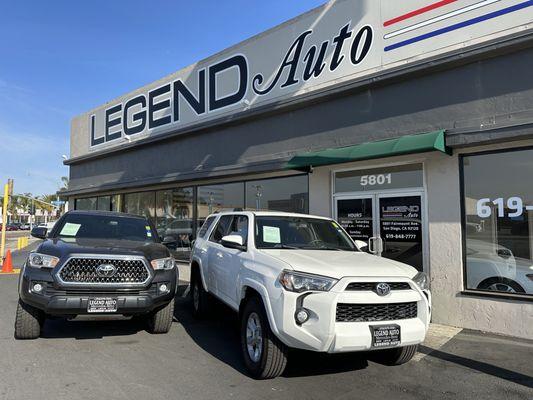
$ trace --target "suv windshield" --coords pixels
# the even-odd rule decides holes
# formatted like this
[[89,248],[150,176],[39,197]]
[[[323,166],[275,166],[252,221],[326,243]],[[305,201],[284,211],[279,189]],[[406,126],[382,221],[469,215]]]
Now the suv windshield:
[[155,242],[155,234],[147,220],[140,218],[121,216],[90,214],[92,215],[76,214],[66,214],[61,221],[60,225],[56,227],[53,237],[73,238],[112,239],[118,239],[136,241],[151,242]]
[[257,216],[255,219],[255,238],[256,248],[261,249],[295,249],[318,250],[358,251],[356,246],[342,229],[335,221],[311,218],[282,216]]

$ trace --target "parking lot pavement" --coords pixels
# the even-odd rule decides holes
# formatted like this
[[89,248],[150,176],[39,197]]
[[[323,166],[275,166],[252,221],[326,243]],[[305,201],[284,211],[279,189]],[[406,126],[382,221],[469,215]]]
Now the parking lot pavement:
[[462,331],[434,352],[428,347],[421,348],[426,357],[399,367],[387,367],[366,359],[366,355],[323,355],[305,352],[293,352],[285,375],[272,381],[255,381],[247,377],[240,356],[236,316],[221,305],[207,321],[197,321],[191,318],[185,298],[176,298],[176,321],[168,335],[149,335],[141,324],[131,321],[90,322],[51,320],[46,322],[42,338],[34,341],[14,341],[13,324],[17,299],[16,276],[0,276],[0,400],[33,399],[186,399],[380,399],[533,399],[533,342]]

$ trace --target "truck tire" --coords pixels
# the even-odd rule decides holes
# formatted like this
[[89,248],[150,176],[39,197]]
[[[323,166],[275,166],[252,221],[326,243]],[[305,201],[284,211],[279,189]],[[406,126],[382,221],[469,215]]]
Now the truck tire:
[[168,333],[172,325],[174,313],[174,300],[172,300],[164,307],[152,313],[148,318],[148,329],[150,333],[155,334],[163,334]]
[[287,355],[288,349],[272,332],[261,300],[257,297],[252,297],[245,305],[241,317],[241,346],[245,365],[254,379],[271,379],[279,376],[284,372],[287,362]]
[[416,353],[419,345],[413,345],[397,348],[377,351],[377,361],[390,366],[401,365],[406,363],[410,361]]
[[23,302],[23,301],[19,299],[16,313],[15,326],[15,331],[14,335],[15,339],[35,339],[39,337],[41,332],[41,329],[44,323],[44,313],[40,310]]
[[198,319],[202,319],[208,316],[209,310],[210,296],[204,288],[199,272],[194,273],[190,288],[190,298],[192,313],[194,317]]

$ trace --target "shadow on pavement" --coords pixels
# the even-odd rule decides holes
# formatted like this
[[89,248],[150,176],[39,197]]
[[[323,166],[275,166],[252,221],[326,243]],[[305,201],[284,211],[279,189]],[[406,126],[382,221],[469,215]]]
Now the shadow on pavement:
[[529,388],[533,388],[533,377],[503,368],[487,363],[449,353],[444,351],[431,349],[422,345],[419,347],[419,351],[425,354],[429,357],[435,358],[475,370],[479,372],[512,382]]
[[[244,375],[248,375],[243,362],[241,353],[238,315],[220,302],[213,301],[213,310],[210,316],[204,320],[197,320],[192,317],[188,300],[184,298],[176,298],[175,317],[195,343],[214,357],[228,365]],[[289,362],[283,376],[287,378],[306,376],[324,375],[357,370],[366,368],[368,364],[364,354],[355,354],[333,355],[296,350],[292,350],[289,355]]]
[[77,340],[100,339],[105,337],[133,335],[145,329],[145,324],[141,321],[133,319],[129,320],[86,321],[71,321],[61,318],[55,319],[47,319],[45,323],[41,338],[46,339],[73,338]]

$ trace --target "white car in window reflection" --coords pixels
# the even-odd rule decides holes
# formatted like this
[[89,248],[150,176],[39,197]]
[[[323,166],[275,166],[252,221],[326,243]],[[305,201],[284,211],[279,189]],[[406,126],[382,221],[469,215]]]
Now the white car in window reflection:
[[503,246],[478,240],[470,239],[467,242],[467,286],[471,289],[487,290],[494,291],[512,293],[524,293],[533,294],[533,260],[525,259],[514,256],[511,250]]

